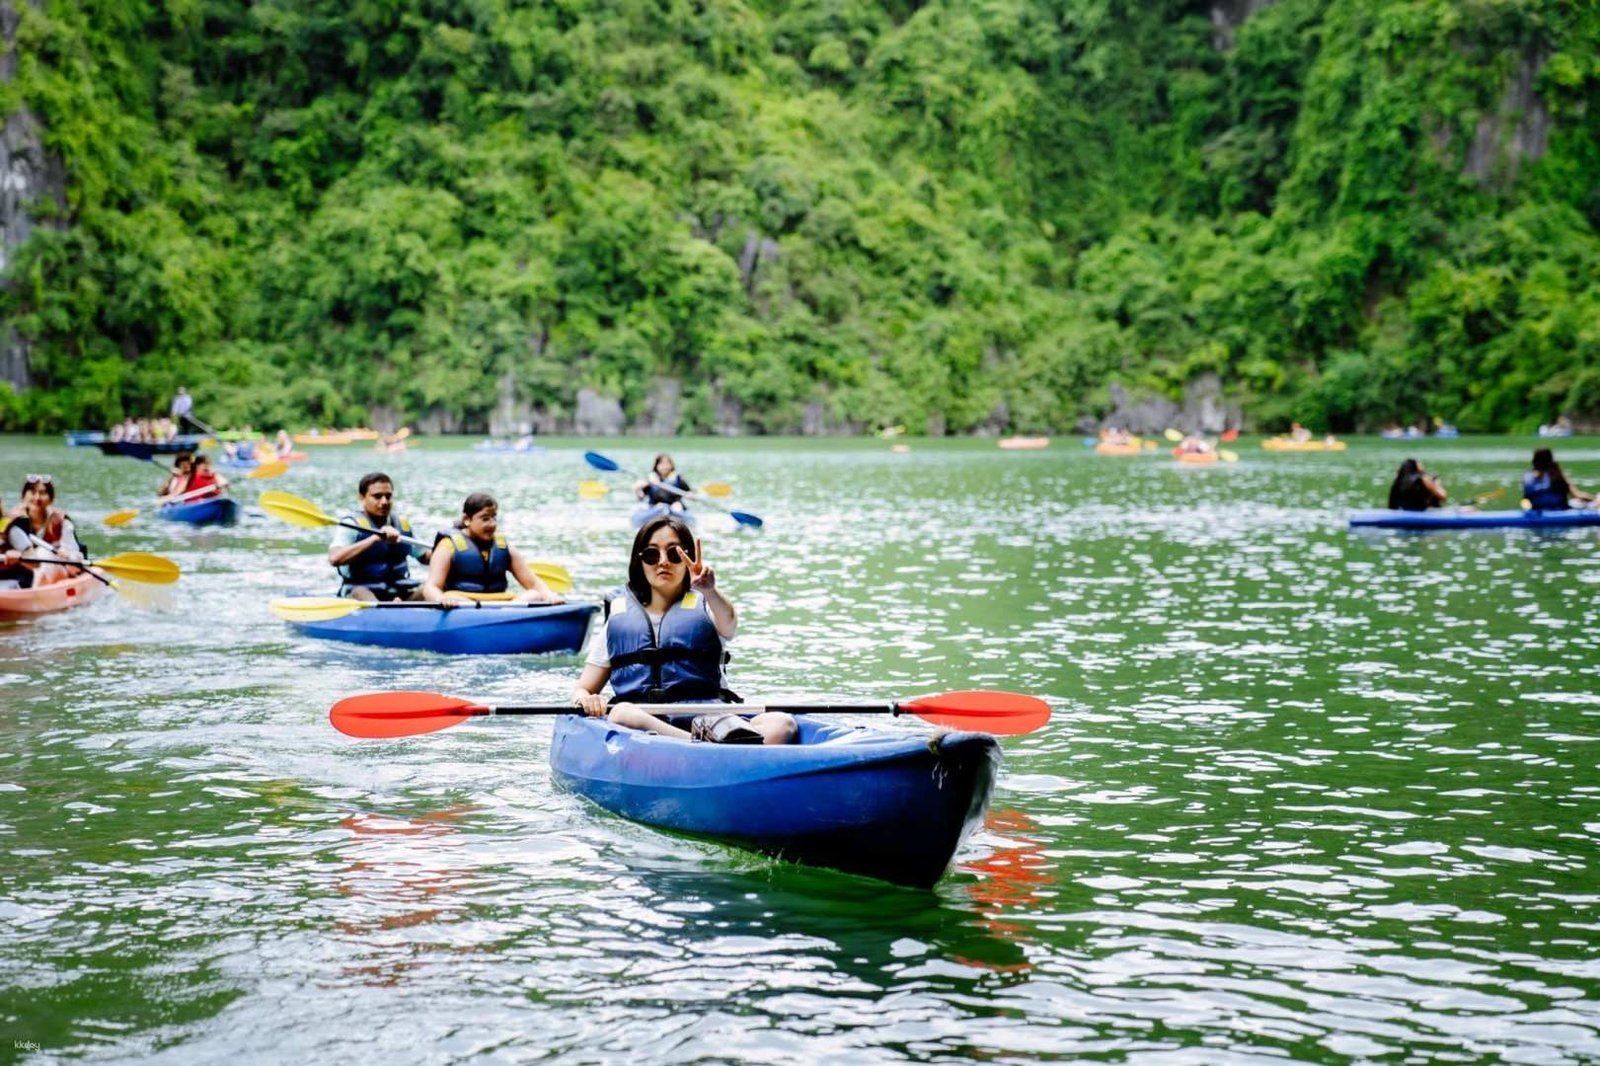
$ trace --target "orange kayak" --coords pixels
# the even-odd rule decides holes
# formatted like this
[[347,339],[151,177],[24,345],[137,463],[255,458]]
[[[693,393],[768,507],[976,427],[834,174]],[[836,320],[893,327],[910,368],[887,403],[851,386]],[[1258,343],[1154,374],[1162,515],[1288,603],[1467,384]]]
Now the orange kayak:
[[42,614],[56,612],[91,603],[104,593],[108,586],[95,576],[81,572],[77,577],[28,589],[0,589],[0,620],[19,620]]

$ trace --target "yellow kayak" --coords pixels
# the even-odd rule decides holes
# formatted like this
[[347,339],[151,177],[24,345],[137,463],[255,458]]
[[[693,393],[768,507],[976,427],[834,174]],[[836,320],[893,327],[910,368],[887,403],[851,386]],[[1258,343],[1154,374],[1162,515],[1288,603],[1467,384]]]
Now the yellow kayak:
[[1347,446],[1343,441],[1312,440],[1304,441],[1294,441],[1284,437],[1268,438],[1262,441],[1263,449],[1271,451],[1308,452],[1335,451],[1345,451]]

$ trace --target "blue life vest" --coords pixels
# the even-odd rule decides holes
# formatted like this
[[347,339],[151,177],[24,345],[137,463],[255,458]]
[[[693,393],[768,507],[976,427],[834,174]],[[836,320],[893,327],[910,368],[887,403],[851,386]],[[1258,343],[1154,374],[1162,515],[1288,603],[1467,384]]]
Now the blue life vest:
[[1564,486],[1556,487],[1551,485],[1551,478],[1548,473],[1540,474],[1530,472],[1523,475],[1523,493],[1532,510],[1549,511],[1557,511],[1570,509],[1569,501]]
[[446,534],[453,547],[450,568],[444,589],[475,593],[504,593],[508,587],[507,575],[511,565],[511,555],[507,539],[499,533],[495,535],[492,547],[486,553],[463,532],[457,531]]
[[605,603],[607,652],[611,665],[610,683],[618,700],[659,703],[698,700],[742,701],[723,686],[722,668],[728,657],[721,638],[698,593],[691,590],[662,617],[658,635],[645,610],[629,589],[622,588],[607,597]]
[[661,486],[670,485],[686,492],[690,491],[688,483],[679,474],[675,474],[661,483],[652,481],[645,486],[645,502],[650,505],[663,504],[688,504],[682,492],[674,492]]
[[[345,587],[387,587],[403,584],[409,577],[410,546],[401,540],[389,545],[380,537],[378,543],[370,546],[349,562],[336,568],[343,578]],[[381,528],[362,510],[345,515],[343,521],[356,524],[369,533],[375,533]],[[393,526],[406,536],[411,535],[411,526],[407,519],[390,515],[383,525]]]

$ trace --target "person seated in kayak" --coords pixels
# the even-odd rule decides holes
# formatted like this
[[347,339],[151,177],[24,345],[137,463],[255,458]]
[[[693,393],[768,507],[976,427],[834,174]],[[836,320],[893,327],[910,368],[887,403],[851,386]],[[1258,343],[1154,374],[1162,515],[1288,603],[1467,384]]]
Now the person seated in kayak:
[[174,459],[174,464],[168,478],[158,492],[158,503],[165,503],[185,492],[189,486],[194,458],[191,452],[179,452]]
[[666,452],[656,455],[649,480],[638,483],[635,487],[636,496],[643,500],[648,506],[665,505],[674,510],[685,510],[685,494],[691,491],[691,487],[681,475],[677,473],[673,460]]
[[183,491],[187,502],[191,502],[223,496],[229,484],[227,480],[213,470],[208,456],[201,454],[194,458],[187,488]]
[[439,534],[435,541],[428,577],[421,590],[422,599],[447,607],[471,605],[474,601],[467,593],[504,593],[508,591],[508,577],[514,577],[524,590],[515,599],[521,603],[556,604],[565,602],[532,571],[523,555],[498,531],[498,504],[494,497],[486,493],[474,493],[464,500],[461,517],[453,530]]
[[1558,511],[1570,509],[1570,499],[1575,498],[1586,503],[1593,503],[1595,496],[1577,489],[1568,481],[1559,463],[1554,459],[1552,449],[1540,448],[1533,453],[1531,469],[1522,476],[1523,494],[1527,509],[1543,511]]
[[1312,432],[1297,421],[1291,423],[1291,428],[1287,438],[1292,442],[1297,443],[1302,443],[1309,442],[1312,438]]
[[1427,472],[1421,463],[1413,458],[1407,458],[1402,462],[1389,490],[1388,505],[1389,510],[1422,511],[1441,506],[1448,498],[1448,494],[1437,478]]
[[285,459],[293,450],[293,442],[286,430],[280,429],[276,435],[273,446],[279,459]]
[[412,527],[407,518],[392,515],[394,488],[392,479],[385,473],[375,472],[363,476],[357,486],[362,507],[343,516],[344,525],[336,527],[328,552],[329,563],[337,569],[342,579],[338,595],[364,601],[420,600],[420,582],[410,576],[409,565],[412,558],[428,564],[432,553],[422,544],[401,539],[411,537]]
[[[677,738],[739,743],[785,744],[793,741],[799,733],[793,716],[768,711],[747,720],[733,713],[696,716],[688,731],[650,713],[639,704],[674,702],[740,702],[724,685],[725,647],[737,631],[737,612],[718,587],[714,569],[707,564],[699,542],[680,518],[666,514],[643,523],[634,538],[626,585],[607,596],[601,624],[593,636],[584,669],[572,692],[572,702],[589,716],[606,717],[614,724]],[[615,696],[610,708],[600,693],[609,681]]]
[[1208,441],[1197,434],[1190,434],[1181,441],[1178,450],[1184,454],[1208,454],[1214,450],[1213,445]]
[[[66,561],[83,561],[88,553],[77,537],[72,520],[66,513],[54,508],[55,490],[51,475],[27,474],[22,489],[22,504],[7,517],[3,535],[6,548],[35,557],[53,557]],[[34,563],[21,563],[27,579],[13,577],[22,589],[66,580],[82,572],[81,568]]]

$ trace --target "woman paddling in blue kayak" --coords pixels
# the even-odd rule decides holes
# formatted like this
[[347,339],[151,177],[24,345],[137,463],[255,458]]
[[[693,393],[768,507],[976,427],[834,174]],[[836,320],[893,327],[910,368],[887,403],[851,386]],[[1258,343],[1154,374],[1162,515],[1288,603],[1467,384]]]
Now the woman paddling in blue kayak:
[[1577,489],[1567,479],[1559,463],[1554,460],[1552,449],[1539,447],[1533,454],[1531,465],[1532,469],[1523,475],[1523,494],[1526,507],[1531,510],[1544,511],[1561,511],[1570,509],[1570,499],[1577,499],[1586,503],[1594,503],[1595,496]]
[[469,606],[474,602],[470,594],[500,594],[509,591],[508,576],[515,578],[524,591],[516,597],[517,603],[558,604],[566,602],[548,587],[532,570],[521,553],[498,530],[498,504],[494,497],[486,493],[473,493],[464,500],[462,515],[453,531],[440,534],[436,539],[429,567],[428,577],[421,590],[422,598],[444,607]]
[[1436,477],[1426,471],[1423,465],[1413,458],[1407,458],[1402,463],[1389,491],[1388,506],[1390,510],[1423,511],[1441,506],[1448,498],[1448,494]]
[[[607,597],[602,623],[593,637],[586,666],[572,692],[572,703],[592,717],[606,716],[612,723],[677,738],[729,743],[786,744],[798,737],[798,726],[791,714],[768,712],[746,719],[734,713],[699,715],[687,731],[639,707],[641,703],[738,701],[722,682],[726,642],[735,637],[737,612],[717,586],[715,570],[707,564],[699,543],[682,519],[668,514],[645,521],[634,538],[626,586]],[[610,681],[616,701],[608,708],[600,692]]]
[[646,506],[664,506],[679,512],[685,510],[685,494],[691,491],[690,485],[676,470],[674,461],[668,453],[660,453],[655,457],[650,478],[635,485],[636,496],[645,502]]

